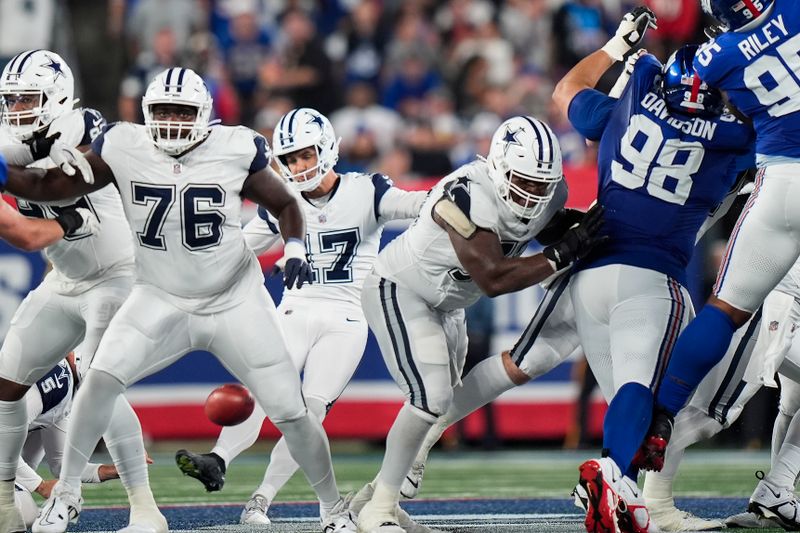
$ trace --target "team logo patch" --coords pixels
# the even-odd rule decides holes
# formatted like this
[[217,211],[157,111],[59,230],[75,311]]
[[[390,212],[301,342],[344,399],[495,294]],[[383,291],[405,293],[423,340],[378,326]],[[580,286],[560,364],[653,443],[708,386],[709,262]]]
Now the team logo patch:
[[177,174],[181,174],[182,170],[182,165],[179,163],[174,163],[173,166],[173,173],[177,175]]
[[318,218],[319,223],[323,224],[327,222],[327,218],[325,214],[320,214]]
[[779,326],[779,322],[777,321],[772,321],[769,323],[768,330],[772,332],[777,331],[777,330]]

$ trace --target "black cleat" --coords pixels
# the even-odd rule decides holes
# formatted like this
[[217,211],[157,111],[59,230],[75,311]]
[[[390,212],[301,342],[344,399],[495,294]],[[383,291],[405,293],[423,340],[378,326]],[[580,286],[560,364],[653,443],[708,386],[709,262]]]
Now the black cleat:
[[226,468],[224,462],[220,457],[213,453],[205,454],[196,454],[185,449],[181,449],[176,452],[175,460],[178,467],[183,473],[200,481],[208,492],[220,491],[224,486]]

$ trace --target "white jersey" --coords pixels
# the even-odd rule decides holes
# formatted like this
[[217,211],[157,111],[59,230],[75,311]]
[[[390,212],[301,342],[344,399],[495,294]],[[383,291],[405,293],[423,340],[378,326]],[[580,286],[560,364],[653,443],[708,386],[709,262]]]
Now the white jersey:
[[119,123],[109,128],[91,145],[113,171],[135,242],[137,282],[149,284],[166,292],[177,306],[189,312],[211,313],[236,305],[243,295],[227,292],[233,287],[248,274],[261,276],[259,265],[243,236],[241,217],[242,199],[240,193],[248,175],[266,168],[268,157],[265,139],[246,127],[214,126],[204,141],[185,155],[175,158],[158,149],[150,139],[144,126],[130,123]]
[[[95,285],[102,280],[132,272],[133,250],[128,224],[125,219],[119,194],[114,187],[109,186],[80,198],[56,202],[36,203],[19,199],[17,205],[19,212],[28,217],[55,219],[64,207],[83,207],[92,211],[101,223],[94,233],[80,233],[67,237],[44,249],[47,259],[53,264],[53,272],[49,275],[60,293],[80,293]],[[98,111],[90,109],[74,109],[58,120],[62,125],[60,139],[71,146],[85,146],[98,136],[106,122]],[[55,167],[49,157],[29,165],[33,168],[50,168]]]
[[75,385],[75,378],[71,368],[65,359],[63,360],[32,386],[26,394],[26,402],[28,406],[28,414],[29,420],[28,431],[50,427],[65,418],[70,413]]
[[[284,299],[320,299],[342,301],[360,307],[360,293],[365,278],[370,271],[377,256],[384,223],[389,220],[415,218],[427,196],[427,191],[409,192],[394,187],[390,179],[381,174],[348,173],[341,175],[325,203],[316,204],[301,196],[300,201],[306,220],[306,246],[309,264],[313,273],[313,283],[300,289],[284,290]],[[278,221],[263,208],[259,208],[257,217],[250,221],[244,229],[248,245],[258,254],[262,253],[280,238]]]
[[441,180],[432,190],[419,215],[410,228],[387,246],[378,256],[375,266],[377,274],[415,292],[431,306],[444,311],[468,307],[480,298],[482,291],[463,269],[446,231],[433,220],[432,207],[447,193],[474,224],[498,235],[506,257],[519,256],[531,241],[547,224],[555,213],[564,207],[567,197],[567,187],[564,181],[560,182],[553,198],[542,215],[530,221],[524,221],[516,217],[500,199],[488,174],[487,163],[477,160],[461,167]]

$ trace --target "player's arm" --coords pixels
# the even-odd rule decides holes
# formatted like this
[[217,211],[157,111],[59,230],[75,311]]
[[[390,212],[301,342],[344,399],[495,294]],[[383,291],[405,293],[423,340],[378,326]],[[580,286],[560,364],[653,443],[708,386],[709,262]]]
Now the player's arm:
[[405,191],[394,186],[392,180],[382,174],[377,173],[372,175],[372,181],[374,189],[374,209],[376,218],[382,221],[412,219],[417,217],[423,204],[428,197],[429,191]]
[[624,56],[640,44],[648,27],[656,28],[656,18],[652,11],[646,7],[640,6],[625,15],[614,36],[601,49],[594,52],[582,60],[566,74],[564,78],[557,84],[553,95],[553,99],[557,107],[564,116],[568,116],[569,107],[576,95],[585,89],[593,89],[606,71],[617,61],[621,61]]
[[602,209],[599,205],[592,208],[582,219],[563,234],[560,239],[544,249],[542,253],[526,257],[506,257],[503,253],[500,242],[496,234],[488,230],[475,227],[463,213],[446,204],[450,200],[443,198],[434,209],[434,219],[447,233],[458,258],[465,270],[486,295],[491,297],[520,290],[544,281],[555,272],[569,266],[576,260],[582,257],[603,239],[596,235],[602,223]]
[[260,255],[264,253],[281,240],[280,230],[268,213],[263,207],[259,207],[256,216],[252,219],[244,226],[243,231],[247,245],[256,255]]
[[284,250],[284,285],[290,289],[296,285],[299,290],[305,282],[311,283],[311,272],[306,260],[305,236],[306,230],[304,216],[296,195],[292,194],[286,183],[270,166],[265,164],[261,169],[249,175],[244,182],[241,194],[244,198],[250,199],[264,208],[277,220],[281,235],[285,243]]
[[95,152],[91,150],[83,156],[94,176],[93,183],[86,183],[81,170],[70,176],[59,167],[47,170],[26,168],[13,165],[9,165],[7,181],[4,185],[4,190],[16,196],[36,202],[43,202],[67,199],[79,197],[100,189],[115,181],[113,173],[108,165]]
[[11,245],[24,251],[29,252],[40,250],[58,242],[65,237],[89,231],[98,223],[93,213],[87,209],[82,208],[62,210],[54,220],[31,218],[22,215],[5,202],[0,201],[0,237]]

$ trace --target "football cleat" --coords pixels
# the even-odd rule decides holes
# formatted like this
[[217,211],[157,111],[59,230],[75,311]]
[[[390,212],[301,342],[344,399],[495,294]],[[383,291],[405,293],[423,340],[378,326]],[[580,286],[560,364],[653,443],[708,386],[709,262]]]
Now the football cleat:
[[247,503],[240,516],[240,524],[263,525],[269,525],[271,522],[266,514],[269,507],[269,502],[266,498],[259,494],[254,494]]
[[670,439],[674,425],[674,417],[661,407],[656,407],[653,414],[652,422],[641,446],[637,451],[632,461],[631,466],[635,468],[646,470],[661,471],[664,465],[666,449]]
[[129,525],[117,533],[168,533],[168,524],[165,518],[156,505],[136,505],[131,507],[130,518]]
[[[413,520],[409,514],[404,509],[398,505],[396,510],[398,525],[408,533],[446,533],[440,530],[430,528]],[[363,487],[358,492],[353,498],[351,502],[350,509],[358,515],[361,510],[372,497],[374,490],[374,482],[370,482]]]
[[661,499],[647,498],[647,506],[651,519],[651,523],[658,527],[661,531],[668,532],[699,531],[718,530],[724,528],[724,523],[719,520],[704,519],[686,511],[678,509],[675,507],[673,498],[665,498]]
[[350,503],[353,496],[349,495],[341,499],[324,519],[320,519],[323,533],[356,533],[357,527],[355,522],[356,518],[356,514],[350,510]]
[[752,512],[744,512],[726,518],[724,522],[727,527],[732,528],[763,529],[768,529],[775,528],[780,526],[777,522],[773,520]]
[[69,523],[76,523],[81,512],[82,500],[80,496],[80,491],[73,489],[60,481],[55,486],[49,499],[45,502],[32,526],[32,533],[65,533]]
[[361,509],[358,515],[358,533],[407,533],[405,529],[400,526],[397,510],[400,506],[396,506],[394,512],[388,512],[377,508],[373,501],[369,500]]
[[620,531],[627,533],[650,533],[656,531],[657,527],[651,527],[651,519],[642,494],[635,481],[625,475],[617,487],[618,489],[619,501],[617,509],[617,518]]
[[786,530],[800,530],[800,502],[790,489],[778,487],[770,483],[765,479],[761,479],[750,499],[748,511],[773,520]]
[[176,452],[175,460],[178,467],[183,473],[200,481],[208,492],[220,491],[224,487],[226,467],[223,460],[215,454],[196,454],[185,449],[181,449]]
[[599,459],[591,459],[583,463],[579,468],[580,475],[579,482],[585,493],[587,504],[587,512],[585,522],[586,531],[590,533],[620,533],[620,529],[618,524],[617,511],[619,504],[619,496],[617,488],[621,481],[622,475],[617,465],[608,457]]
[[420,489],[424,473],[425,463],[419,462],[414,462],[409,472],[403,481],[401,486],[400,493],[401,497],[405,499],[413,499],[417,496]]

